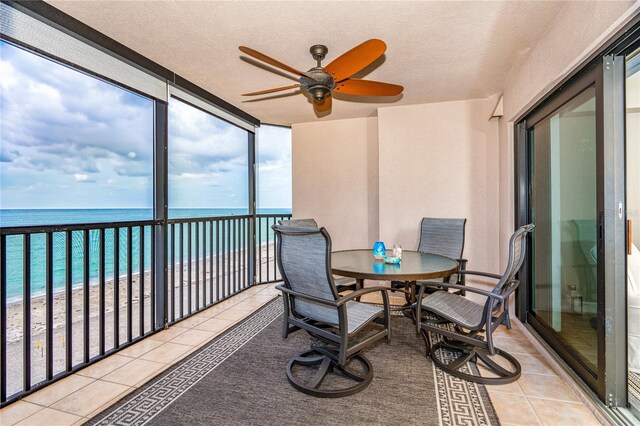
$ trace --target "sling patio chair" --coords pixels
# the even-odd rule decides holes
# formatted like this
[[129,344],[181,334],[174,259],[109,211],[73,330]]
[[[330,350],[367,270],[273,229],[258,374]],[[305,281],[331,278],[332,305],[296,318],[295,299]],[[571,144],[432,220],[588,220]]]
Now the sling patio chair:
[[[421,230],[418,248],[419,252],[435,254],[451,258],[457,261],[459,270],[466,269],[467,260],[462,258],[464,249],[466,218],[461,219],[453,218],[434,218],[424,217],[421,222]],[[405,295],[407,302],[412,303],[414,300],[410,300],[409,283],[398,281],[392,281],[391,287],[395,289],[404,289]],[[446,277],[439,281],[430,280],[431,283],[443,282],[447,283],[452,281],[456,284],[464,286],[465,282],[464,275],[458,274],[452,276]],[[436,291],[437,287],[430,286],[428,291]],[[464,290],[460,290],[459,293],[464,296]],[[416,322],[419,332],[419,321]],[[420,281],[416,284],[423,284]]]
[[[508,353],[495,347],[493,340],[493,332],[502,324],[511,329],[508,305],[510,296],[515,290],[520,282],[514,277],[522,266],[526,254],[527,234],[533,231],[534,224],[521,226],[511,237],[509,244],[509,260],[503,275],[471,271],[459,271],[464,275],[472,275],[496,279],[497,283],[491,292],[469,286],[446,283],[434,283],[433,285],[446,289],[423,297],[426,285],[420,288],[418,299],[422,303],[415,303],[416,315],[419,319],[422,310],[429,314],[428,318],[421,322],[421,333],[425,341],[426,353],[438,367],[454,376],[477,383],[490,384],[505,384],[517,380],[521,374],[521,367],[517,359]],[[479,359],[496,377],[484,377],[474,374],[473,370],[465,373],[467,361],[477,363]],[[487,297],[484,305],[472,301],[458,294],[448,292],[449,289],[464,289],[468,292],[477,294]],[[432,345],[430,332],[442,337]],[[497,362],[494,357],[501,358],[503,362]]]
[[[355,394],[368,386],[373,377],[373,367],[369,360],[359,352],[381,339],[390,337],[390,317],[388,296],[385,287],[374,287],[361,289],[345,295],[339,295],[330,268],[331,250],[331,239],[325,228],[273,225],[277,240],[278,264],[284,283],[276,287],[284,294],[283,338],[287,338],[291,332],[302,329],[308,332],[312,338],[311,349],[291,359],[286,368],[288,381],[295,388],[304,393],[318,397],[341,397]],[[357,302],[356,298],[371,292],[381,292],[384,307]],[[366,328],[367,332],[365,338],[361,332]]]
[[[334,281],[336,286],[340,292],[351,290],[351,291],[358,290],[357,282],[354,278],[346,277],[342,277],[334,275]],[[307,219],[291,219],[287,220],[283,219],[279,221],[279,224],[283,226],[294,227],[309,227],[318,228],[317,222],[312,218]]]

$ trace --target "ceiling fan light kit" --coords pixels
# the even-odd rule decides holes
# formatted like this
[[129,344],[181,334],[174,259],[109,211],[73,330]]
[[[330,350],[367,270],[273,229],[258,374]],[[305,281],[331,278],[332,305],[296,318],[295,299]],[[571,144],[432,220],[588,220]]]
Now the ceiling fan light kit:
[[328,48],[323,45],[315,45],[310,48],[310,52],[317,65],[305,72],[296,69],[253,49],[243,46],[238,47],[242,52],[254,58],[273,66],[299,76],[299,84],[243,94],[243,96],[253,96],[291,89],[301,88],[312,97],[316,113],[324,113],[331,110],[331,91],[352,95],[363,96],[398,96],[403,90],[402,86],[379,82],[352,78],[352,76],[363,69],[384,54],[387,45],[381,40],[371,39],[357,46],[335,59],[327,67],[322,67],[321,63],[328,52]]

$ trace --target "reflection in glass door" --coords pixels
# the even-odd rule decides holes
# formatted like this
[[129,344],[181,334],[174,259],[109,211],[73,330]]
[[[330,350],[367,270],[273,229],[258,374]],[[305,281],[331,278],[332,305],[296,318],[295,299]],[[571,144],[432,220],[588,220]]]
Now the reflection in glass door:
[[635,52],[627,56],[626,69],[626,183],[627,218],[627,296],[628,368],[629,376],[628,385],[628,403],[636,413],[640,413],[640,254],[638,250],[640,246],[640,49]]
[[598,257],[597,252],[597,209],[596,88],[592,85],[534,124],[529,132],[530,152],[531,215],[536,227],[533,242],[531,311],[542,326],[588,371],[596,377],[598,370],[598,324],[596,319],[598,307],[597,274]]

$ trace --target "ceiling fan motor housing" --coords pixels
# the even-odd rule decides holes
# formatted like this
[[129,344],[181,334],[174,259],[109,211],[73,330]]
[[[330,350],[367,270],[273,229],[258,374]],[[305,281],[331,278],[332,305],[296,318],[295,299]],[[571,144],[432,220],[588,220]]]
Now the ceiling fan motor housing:
[[307,90],[316,101],[321,101],[328,95],[335,86],[335,82],[331,76],[320,67],[314,67],[307,72],[315,78],[311,79],[305,76],[301,76],[299,81],[302,87]]

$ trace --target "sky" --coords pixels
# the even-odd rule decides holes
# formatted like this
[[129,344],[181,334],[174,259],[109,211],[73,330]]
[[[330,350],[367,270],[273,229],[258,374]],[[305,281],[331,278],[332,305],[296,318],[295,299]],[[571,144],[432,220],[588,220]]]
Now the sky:
[[292,167],[291,156],[292,146],[290,129],[277,126],[262,125],[258,131],[258,140],[256,152],[257,159],[257,208],[292,208]]
[[[152,208],[153,120],[153,102],[146,98],[0,41],[0,187],[0,209],[59,208]],[[247,156],[248,144],[246,131],[172,98],[169,107],[169,208],[238,208],[247,206]],[[291,150],[290,130],[271,126],[264,126],[259,129],[258,164],[259,207],[291,208]]]

